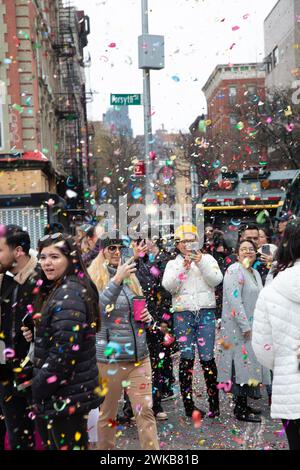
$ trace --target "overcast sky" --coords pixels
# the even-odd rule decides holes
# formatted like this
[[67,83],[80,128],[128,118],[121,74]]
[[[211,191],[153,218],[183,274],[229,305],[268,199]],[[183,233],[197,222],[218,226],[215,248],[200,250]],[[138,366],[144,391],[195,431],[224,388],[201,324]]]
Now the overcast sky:
[[[201,89],[216,65],[233,63],[262,61],[264,55],[263,21],[278,0],[148,0],[149,8],[149,33],[165,35],[165,69],[151,72],[152,123],[154,131],[164,125],[169,132],[181,130],[185,131],[198,115],[206,111],[206,102]],[[92,59],[92,66],[86,69],[88,84],[94,92],[94,102],[89,108],[89,119],[101,120],[103,114],[110,105],[110,93],[143,93],[142,70],[138,69],[138,57],[137,38],[142,33],[141,18],[141,0],[75,0],[75,4],[90,16],[91,22],[88,50]],[[129,112],[135,134],[143,134],[143,106],[130,106]],[[114,43],[117,47],[108,47]]]

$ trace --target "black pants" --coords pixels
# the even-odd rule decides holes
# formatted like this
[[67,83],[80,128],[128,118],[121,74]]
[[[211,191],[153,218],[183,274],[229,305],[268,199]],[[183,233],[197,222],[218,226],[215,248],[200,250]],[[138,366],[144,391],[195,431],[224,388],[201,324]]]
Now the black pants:
[[59,416],[49,417],[48,419],[42,418],[37,418],[37,426],[43,443],[44,449],[49,450],[88,450],[87,416],[80,414],[76,414],[68,416]]
[[165,336],[159,332],[148,334],[147,338],[147,342],[149,350],[152,370],[152,385],[153,407],[154,415],[162,411],[161,399],[166,389],[166,382],[171,385],[171,379],[173,375],[172,360],[169,348],[162,344]]
[[284,426],[288,441],[290,450],[300,450],[300,419],[296,420],[282,420]]
[[29,411],[30,398],[28,395],[16,394],[16,391],[11,383],[9,382],[4,385],[0,382],[0,406],[4,418],[6,429],[8,433],[9,441],[11,450],[33,450],[34,446],[34,422],[28,417]]
[[6,429],[5,424],[4,417],[2,413],[1,406],[0,408],[0,450],[4,450],[5,444],[5,439]]

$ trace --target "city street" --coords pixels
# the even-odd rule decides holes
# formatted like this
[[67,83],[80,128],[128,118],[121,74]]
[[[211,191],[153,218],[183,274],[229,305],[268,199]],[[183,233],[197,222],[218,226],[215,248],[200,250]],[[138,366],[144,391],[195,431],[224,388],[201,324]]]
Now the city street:
[[[251,406],[262,409],[262,424],[245,423],[238,421],[233,417],[233,406],[230,394],[220,393],[221,403],[221,417],[216,419],[204,418],[199,429],[195,429],[192,419],[185,417],[182,401],[180,395],[175,399],[163,403],[163,408],[168,414],[168,421],[157,421],[161,450],[168,450],[259,450],[281,450],[288,449],[287,442],[281,421],[270,419],[267,393],[264,387],[262,392],[263,398],[258,401],[252,401]],[[117,440],[117,448],[121,450],[135,450],[140,449],[136,426],[131,424]],[[196,405],[207,412],[208,408],[204,380],[200,370],[198,361],[194,377]],[[175,374],[178,381],[178,353],[174,357]],[[174,389],[179,392],[177,381]]]

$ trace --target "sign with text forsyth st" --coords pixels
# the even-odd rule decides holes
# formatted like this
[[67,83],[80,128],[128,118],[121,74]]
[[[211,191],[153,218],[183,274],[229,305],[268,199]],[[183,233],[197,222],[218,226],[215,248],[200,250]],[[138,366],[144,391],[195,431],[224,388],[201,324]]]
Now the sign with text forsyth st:
[[117,106],[134,105],[141,105],[141,94],[111,94],[110,97],[110,104],[113,105]]

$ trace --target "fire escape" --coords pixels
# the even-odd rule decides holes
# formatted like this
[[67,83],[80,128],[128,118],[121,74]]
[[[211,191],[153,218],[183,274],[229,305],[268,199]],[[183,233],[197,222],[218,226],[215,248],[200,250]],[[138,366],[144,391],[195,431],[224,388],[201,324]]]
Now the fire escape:
[[76,9],[72,0],[59,0],[58,24],[56,40],[53,44],[59,63],[59,73],[60,89],[56,96],[56,114],[59,124],[59,137],[58,141],[59,147],[57,162],[58,164],[58,169],[71,179],[74,190],[81,192],[80,189],[87,185],[87,173],[86,164],[84,167],[82,147],[81,143],[82,139],[82,129],[84,128],[86,120],[86,103],[82,56],[83,54],[83,48],[87,43],[87,36],[90,30],[86,31],[84,26],[80,26]]

